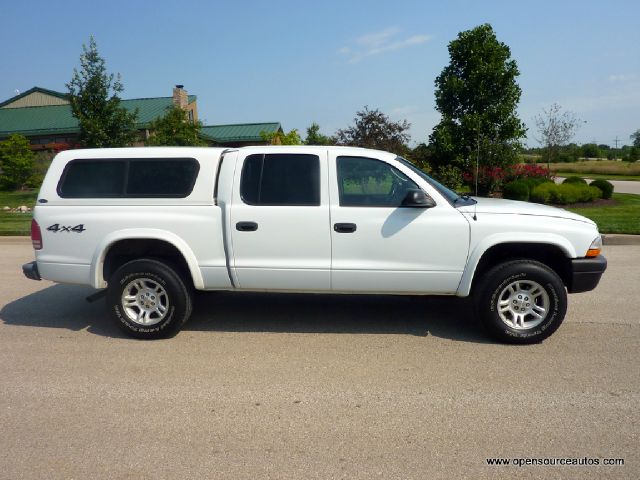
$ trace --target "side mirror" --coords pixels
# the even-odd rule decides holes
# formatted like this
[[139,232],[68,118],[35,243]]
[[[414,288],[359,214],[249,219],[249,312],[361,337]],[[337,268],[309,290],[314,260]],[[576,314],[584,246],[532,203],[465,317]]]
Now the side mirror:
[[418,189],[410,189],[407,193],[401,204],[402,207],[423,208],[432,208],[436,206],[436,202],[423,191]]

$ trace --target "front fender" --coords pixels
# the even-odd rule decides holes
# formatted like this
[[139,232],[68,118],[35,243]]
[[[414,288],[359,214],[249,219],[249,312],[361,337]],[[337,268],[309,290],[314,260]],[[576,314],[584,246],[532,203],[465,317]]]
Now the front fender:
[[470,254],[457,290],[456,295],[462,297],[469,296],[473,279],[478,263],[486,251],[497,245],[507,243],[537,243],[551,245],[555,246],[561,249],[568,258],[574,258],[577,256],[573,245],[565,238],[559,235],[550,233],[533,233],[529,232],[515,233],[512,232],[508,233],[497,233],[484,238],[474,247]]
[[145,239],[154,240],[160,240],[171,244],[181,253],[188,266],[195,288],[200,289],[204,289],[204,281],[195,254],[184,240],[175,234],[165,230],[144,228],[146,229],[126,229],[113,232],[104,237],[97,247],[93,255],[92,260],[90,274],[93,287],[99,289],[106,288],[107,285],[103,275],[104,263],[106,255],[111,245],[121,240]]

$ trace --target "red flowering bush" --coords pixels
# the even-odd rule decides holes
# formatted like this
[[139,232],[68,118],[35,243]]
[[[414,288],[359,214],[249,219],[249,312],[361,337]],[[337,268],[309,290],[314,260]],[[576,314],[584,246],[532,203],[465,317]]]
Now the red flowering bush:
[[545,166],[534,164],[517,164],[510,167],[509,174],[506,179],[506,181],[535,178],[546,179],[552,179],[553,176],[550,170]]
[[56,153],[58,153],[65,150],[71,149],[73,147],[71,145],[65,142],[56,142],[54,143],[50,143],[46,145],[46,147]]
[[[506,167],[488,166],[479,167],[477,180],[478,188],[478,195],[485,196],[501,189],[504,184],[518,180],[534,180],[536,184],[554,178],[549,169],[543,166],[532,164],[518,164]],[[463,173],[463,179],[466,185],[470,186],[475,192],[476,176],[475,168]]]
[[[482,196],[486,196],[500,188],[509,170],[501,167],[491,166],[483,166],[478,169],[477,174],[477,179],[478,195]],[[476,170],[463,172],[463,179],[465,183],[472,188],[472,191],[475,191],[476,183]]]

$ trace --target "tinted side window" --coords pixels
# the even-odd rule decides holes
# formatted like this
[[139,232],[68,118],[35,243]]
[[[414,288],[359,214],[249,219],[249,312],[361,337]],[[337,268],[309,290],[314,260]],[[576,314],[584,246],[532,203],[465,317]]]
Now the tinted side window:
[[183,159],[135,159],[75,160],[68,163],[58,185],[58,193],[63,198],[98,198],[121,197],[186,197],[191,193],[199,170],[199,164],[194,158]]
[[338,183],[341,206],[349,206],[362,207],[366,206],[377,207],[400,207],[409,189],[420,189],[417,185],[404,174],[389,164],[378,160],[362,157],[352,157],[342,156],[337,158],[337,165]]
[[264,155],[251,155],[246,158],[243,168],[241,183],[241,194],[243,201],[250,204],[261,205],[320,206],[320,170],[319,157],[315,155],[303,154],[266,154]]
[[263,159],[264,155],[260,154],[256,154],[246,157],[243,168],[241,178],[241,197],[245,203],[257,205],[259,196],[260,176],[262,171]]
[[130,161],[126,194],[132,196],[165,196],[184,197],[191,193],[200,165],[193,159],[175,160],[165,159],[157,160],[137,159]]
[[82,160],[78,161],[74,161],[68,164],[61,182],[58,187],[58,192],[61,197],[66,198],[115,197],[123,195],[124,190],[125,174],[127,162],[123,160],[103,160],[97,161]]

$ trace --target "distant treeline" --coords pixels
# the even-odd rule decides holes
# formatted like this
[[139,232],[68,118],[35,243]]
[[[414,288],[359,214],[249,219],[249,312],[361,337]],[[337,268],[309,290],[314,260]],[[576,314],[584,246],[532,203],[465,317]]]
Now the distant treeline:
[[[636,161],[640,159],[640,148],[633,146],[625,145],[619,148],[614,148],[605,144],[587,143],[580,145],[573,143],[560,147],[557,152],[551,152],[552,158],[549,159],[551,163],[574,162],[586,158],[605,158],[610,160],[619,159],[626,161]],[[540,156],[540,161],[547,161],[548,150],[542,147],[522,149],[524,155]]]

